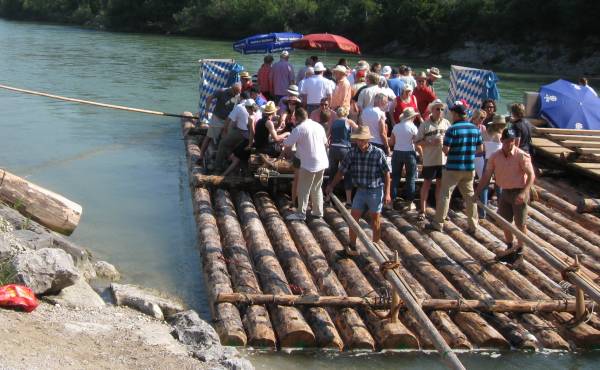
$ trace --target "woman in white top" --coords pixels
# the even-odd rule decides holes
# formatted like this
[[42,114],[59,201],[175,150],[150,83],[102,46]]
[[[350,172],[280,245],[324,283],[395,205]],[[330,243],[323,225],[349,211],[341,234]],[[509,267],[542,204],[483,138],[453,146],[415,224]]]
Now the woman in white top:
[[364,109],[360,117],[360,123],[365,126],[368,126],[373,137],[370,141],[371,144],[383,150],[386,155],[389,155],[390,150],[389,149],[386,120],[385,109],[388,103],[388,97],[383,93],[377,93],[374,98],[374,103],[373,107],[368,107]]
[[[491,156],[502,147],[501,138],[501,132],[506,126],[506,121],[503,115],[494,114],[492,121],[489,124],[485,133],[483,136],[483,143],[485,151],[485,158],[483,170],[485,171],[485,165]],[[489,186],[483,189],[480,198],[481,202],[487,205],[489,198]],[[485,218],[486,214],[484,209],[478,206],[479,218]],[[495,186],[496,195],[499,199],[502,190],[496,185]]]
[[[486,110],[478,109],[473,112],[473,115],[471,121],[480,131],[482,138],[486,136],[486,127],[484,123],[486,119],[487,115]],[[475,170],[478,178],[481,179],[483,174],[485,156],[483,155],[486,153],[475,154]]]
[[415,182],[417,166],[417,161],[414,143],[418,130],[414,123],[415,118],[420,114],[411,107],[404,110],[400,117],[400,122],[393,127],[390,142],[394,149],[392,157],[392,184],[391,195],[394,200],[397,195],[397,191],[402,175],[403,168],[406,168],[406,185],[404,189],[403,196],[404,200],[410,205],[415,197]]

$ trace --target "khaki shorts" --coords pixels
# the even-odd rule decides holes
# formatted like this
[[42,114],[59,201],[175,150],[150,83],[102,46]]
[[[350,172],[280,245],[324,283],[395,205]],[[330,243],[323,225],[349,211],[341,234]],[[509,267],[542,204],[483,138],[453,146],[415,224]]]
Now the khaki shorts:
[[209,122],[209,127],[207,131],[207,136],[212,139],[215,143],[218,142],[222,132],[224,124],[224,120],[221,119],[214,115],[213,114]]
[[528,208],[527,204],[529,200],[529,193],[526,194],[523,204],[515,205],[515,199],[522,190],[523,189],[503,189],[498,203],[498,213],[505,219],[510,222],[514,220],[516,225],[521,228],[524,226],[527,220],[527,214]]

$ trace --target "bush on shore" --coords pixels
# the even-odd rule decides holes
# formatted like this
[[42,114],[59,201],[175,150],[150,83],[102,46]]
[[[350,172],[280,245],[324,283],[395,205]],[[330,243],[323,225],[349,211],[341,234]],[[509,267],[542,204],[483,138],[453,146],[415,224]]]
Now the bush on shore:
[[591,55],[600,45],[600,35],[596,29],[596,15],[600,13],[600,2],[585,0],[431,0],[424,1],[404,0],[349,0],[342,2],[331,0],[128,0],[0,0],[0,17],[12,19],[46,21],[73,24],[124,31],[172,33],[221,38],[239,38],[258,33],[288,30],[302,33],[323,32],[342,34],[360,43],[365,49],[383,46],[392,41],[424,48],[444,50],[459,46],[465,41],[504,41],[517,44],[545,42],[550,45],[563,45],[577,51],[577,55]]

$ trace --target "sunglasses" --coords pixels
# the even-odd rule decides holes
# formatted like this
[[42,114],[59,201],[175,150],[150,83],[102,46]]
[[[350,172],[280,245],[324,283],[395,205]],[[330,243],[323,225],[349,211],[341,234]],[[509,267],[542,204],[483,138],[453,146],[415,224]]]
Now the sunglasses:
[[492,106],[485,106],[484,109],[493,109],[496,107]]

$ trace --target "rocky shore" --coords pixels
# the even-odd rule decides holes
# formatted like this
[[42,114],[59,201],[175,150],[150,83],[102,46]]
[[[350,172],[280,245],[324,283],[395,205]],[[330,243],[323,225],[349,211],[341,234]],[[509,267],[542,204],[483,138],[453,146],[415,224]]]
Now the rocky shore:
[[553,47],[546,44],[530,45],[517,45],[508,43],[492,42],[466,42],[441,53],[430,49],[419,50],[412,47],[407,47],[395,41],[376,51],[392,56],[423,59],[444,60],[457,64],[465,64],[475,67],[494,68],[504,70],[541,73],[552,73],[576,77],[580,75],[595,76],[600,76],[600,51],[596,51],[586,56],[578,56],[571,50],[562,46]]
[[[194,312],[177,300],[144,288],[115,282],[120,278],[118,271],[108,262],[94,260],[90,252],[65,238],[22,216],[15,210],[0,203],[0,277],[5,280],[29,286],[37,294],[40,304],[31,314],[0,308],[0,369],[174,369],[254,369],[249,361],[241,357],[236,349],[222,346],[214,329]],[[105,293],[100,295],[89,285],[98,279],[112,282]]]

